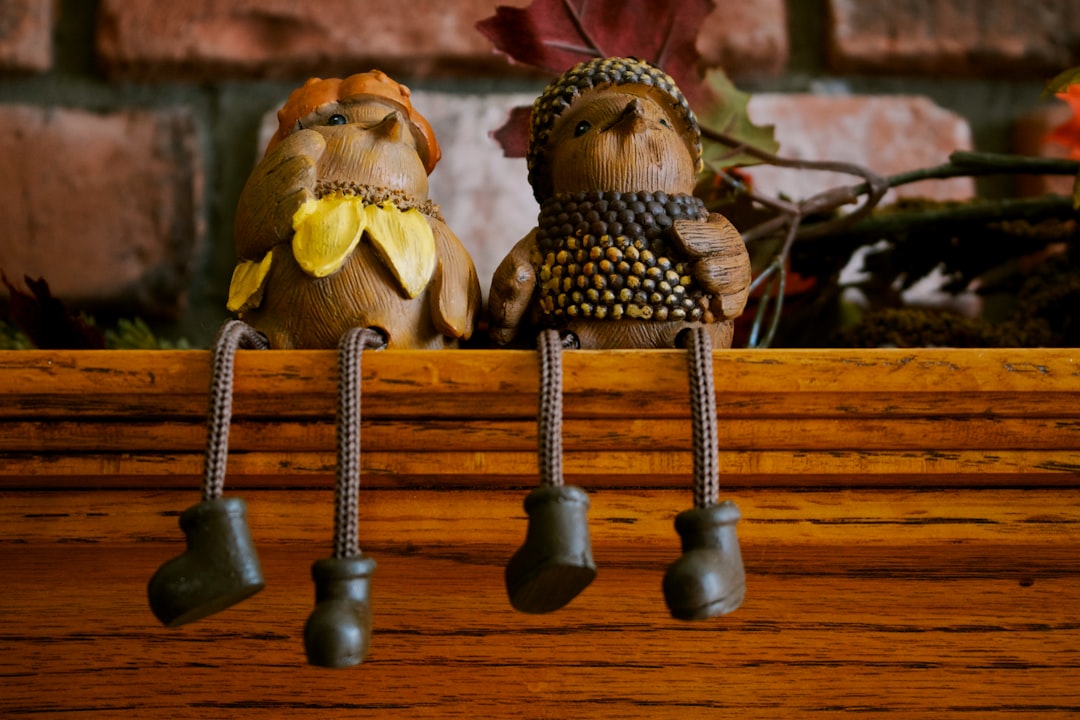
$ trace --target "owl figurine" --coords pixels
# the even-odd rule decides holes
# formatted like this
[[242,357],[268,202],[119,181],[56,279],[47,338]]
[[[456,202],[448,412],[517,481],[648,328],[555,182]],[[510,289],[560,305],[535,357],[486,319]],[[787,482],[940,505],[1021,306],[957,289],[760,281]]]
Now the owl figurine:
[[528,154],[529,180],[541,209],[536,227],[512,249],[494,273],[489,295],[489,330],[494,343],[508,346],[521,336],[531,339],[536,329],[554,328],[575,338],[580,348],[675,348],[684,329],[706,327],[714,348],[730,347],[734,320],[745,306],[750,279],[750,258],[737,230],[722,215],[710,214],[692,193],[702,160],[699,125],[685,98],[670,77],[652,64],[630,58],[602,58],[580,63],[552,82],[533,105]]
[[236,214],[235,241],[238,260],[229,292],[228,308],[266,337],[274,348],[334,348],[347,330],[360,326],[382,332],[390,348],[438,348],[452,346],[473,334],[481,307],[481,292],[472,260],[428,196],[428,178],[442,154],[430,124],[411,105],[409,89],[377,70],[340,79],[312,79],[293,92],[278,114],[279,128],[241,193]]

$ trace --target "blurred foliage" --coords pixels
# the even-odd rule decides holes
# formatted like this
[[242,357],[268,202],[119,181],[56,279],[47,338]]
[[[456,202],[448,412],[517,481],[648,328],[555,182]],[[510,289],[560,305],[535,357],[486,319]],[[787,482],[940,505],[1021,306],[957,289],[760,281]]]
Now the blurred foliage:
[[183,338],[173,340],[157,337],[143,319],[139,318],[129,319],[122,318],[117,321],[116,326],[105,329],[106,349],[192,349],[187,340]]
[[120,318],[112,326],[101,328],[90,314],[72,308],[52,294],[47,281],[43,278],[23,277],[25,290],[0,272],[0,280],[8,289],[6,320],[0,318],[0,350],[40,349],[189,349],[189,344],[183,339],[172,341],[157,337],[142,318]]
[[[102,349],[126,350],[133,349],[163,350],[178,349],[191,349],[189,342],[183,338],[172,340],[156,336],[144,320],[140,318],[129,319],[120,318],[114,326],[104,328],[105,343]],[[35,345],[25,333],[10,323],[0,319],[0,350],[15,350],[36,349]],[[87,318],[89,323],[96,326],[93,318]]]
[[[788,302],[774,347],[919,347],[923,346],[990,347],[1080,346],[1080,227],[1076,218],[1050,218],[1036,221],[909,223],[884,224],[890,229],[873,234],[840,234],[794,244],[791,260],[792,272],[817,282],[802,282]],[[903,202],[875,211],[874,218],[932,213],[991,201],[974,200],[967,203]],[[905,292],[932,274],[943,279],[931,304],[911,299]],[[853,281],[843,284],[841,274],[861,247],[862,261]],[[974,314],[956,312],[954,299],[964,293],[973,299]]]

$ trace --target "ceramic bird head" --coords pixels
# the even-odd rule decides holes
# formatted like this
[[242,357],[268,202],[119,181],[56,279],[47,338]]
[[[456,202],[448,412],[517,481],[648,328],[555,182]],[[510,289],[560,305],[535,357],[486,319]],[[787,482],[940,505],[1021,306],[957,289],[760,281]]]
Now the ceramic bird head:
[[430,124],[412,105],[409,89],[376,70],[340,79],[312,79],[293,92],[278,114],[279,127],[243,190],[237,210],[235,237],[239,262],[233,277],[228,307],[269,338],[273,347],[334,347],[346,330],[371,326],[384,335],[391,346],[433,348],[448,346],[471,336],[481,301],[474,266],[463,246],[446,226],[436,205],[428,199],[428,177],[442,154]]
[[536,228],[515,247],[495,272],[489,296],[490,333],[495,343],[508,344],[520,339],[519,328],[551,327],[575,336],[583,348],[673,347],[688,327],[703,324],[711,333],[714,348],[731,345],[732,322],[745,303],[750,273],[749,258],[738,231],[722,216],[710,213],[692,193],[702,162],[700,131],[694,114],[673,80],[659,68],[634,58],[597,58],[576,65],[551,83],[533,105],[528,160],[529,180],[541,208]]
[[412,107],[410,89],[394,81],[381,71],[375,70],[341,79],[311,79],[294,91],[278,114],[279,128],[269,143],[266,151],[268,156],[280,142],[295,132],[306,129],[313,130],[326,138],[326,149],[316,168],[319,180],[324,183],[360,184],[403,191],[420,200],[427,200],[427,177],[441,158],[441,151],[432,128],[425,118]]
[[700,132],[694,114],[673,80],[658,68],[642,61],[624,58],[604,58],[581,63],[554,81],[534,103],[528,160],[531,184],[540,202],[554,194],[601,190],[641,192],[690,193],[701,164]]

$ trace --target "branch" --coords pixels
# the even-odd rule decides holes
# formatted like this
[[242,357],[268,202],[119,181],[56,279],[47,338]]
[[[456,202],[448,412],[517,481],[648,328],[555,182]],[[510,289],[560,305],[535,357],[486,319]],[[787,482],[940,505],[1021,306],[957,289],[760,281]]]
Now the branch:
[[972,204],[963,203],[947,206],[894,211],[877,215],[863,220],[837,232],[828,233],[829,240],[862,240],[869,241],[905,230],[918,230],[924,227],[933,226],[939,228],[973,223],[982,224],[1010,220],[1024,220],[1036,222],[1056,217],[1076,216],[1071,198],[1058,195],[1048,195],[1034,198],[988,200]]
[[[960,151],[951,154],[947,163],[885,177],[859,165],[845,162],[800,160],[785,158],[747,144],[721,131],[702,126],[702,136],[769,164],[781,167],[839,172],[863,177],[864,182],[854,185],[834,187],[795,203],[747,191],[746,196],[752,201],[776,211],[777,215],[744,232],[743,239],[748,244],[787,228],[783,245],[766,268],[752,284],[754,289],[768,279],[751,332],[749,347],[769,347],[779,325],[787,272],[787,261],[795,241],[823,237],[868,238],[902,229],[917,229],[922,226],[1017,219],[1038,220],[1075,213],[1071,198],[1053,196],[1028,200],[1006,200],[905,213],[899,212],[872,218],[868,217],[889,189],[919,181],[965,176],[971,177],[998,174],[1040,174],[1079,175],[1080,161]],[[807,225],[802,222],[807,215],[833,213],[840,207],[857,201],[864,196],[864,200],[855,210],[842,216]],[[760,329],[774,285],[778,288],[769,328],[759,342]]]
[[[891,188],[925,180],[944,179],[955,177],[974,177],[998,174],[1077,175],[1080,170],[1080,161],[1063,159],[1047,158],[991,153],[956,151],[949,156],[949,162],[936,166],[900,173],[886,178]],[[852,190],[866,192],[866,186],[858,186]]]

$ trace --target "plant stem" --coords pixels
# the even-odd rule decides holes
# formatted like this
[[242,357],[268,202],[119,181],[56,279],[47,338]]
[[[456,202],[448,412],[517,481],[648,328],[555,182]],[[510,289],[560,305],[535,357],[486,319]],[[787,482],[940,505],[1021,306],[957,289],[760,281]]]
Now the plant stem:
[[[924,180],[1004,174],[1034,174],[1079,175],[1080,161],[964,151],[952,152],[947,163],[883,177],[860,165],[845,162],[800,160],[784,158],[744,143],[725,133],[702,126],[702,137],[774,166],[839,172],[863,177],[863,183],[831,188],[798,202],[792,202],[746,191],[752,201],[776,211],[777,215],[742,233],[747,245],[787,228],[783,246],[753,285],[758,286],[765,278],[775,275],[766,285],[753,326],[750,347],[769,347],[778,326],[787,272],[787,261],[794,241],[822,237],[855,239],[870,238],[902,229],[917,229],[923,226],[975,222],[983,223],[1011,219],[1037,220],[1076,214],[1071,198],[1056,196],[971,203],[868,217],[889,189]],[[803,218],[817,214],[830,214],[864,196],[865,200],[852,212],[815,223],[803,224]],[[758,342],[763,317],[773,287],[778,287],[774,314],[764,338]]]
[[1012,198],[906,210],[898,210],[866,218],[845,228],[828,233],[829,239],[865,239],[868,243],[882,236],[890,235],[902,230],[916,231],[925,226],[943,227],[974,223],[982,224],[1007,220],[1041,221],[1049,218],[1074,216],[1071,198],[1055,195],[1049,195],[1033,198]]
[[[943,179],[968,176],[972,177],[999,174],[1032,174],[1077,175],[1080,171],[1080,162],[1073,160],[963,151],[956,151],[949,156],[949,162],[936,166],[901,173],[887,177],[888,186],[892,188],[924,180]],[[851,189],[860,193],[868,191],[868,186],[864,184]]]

